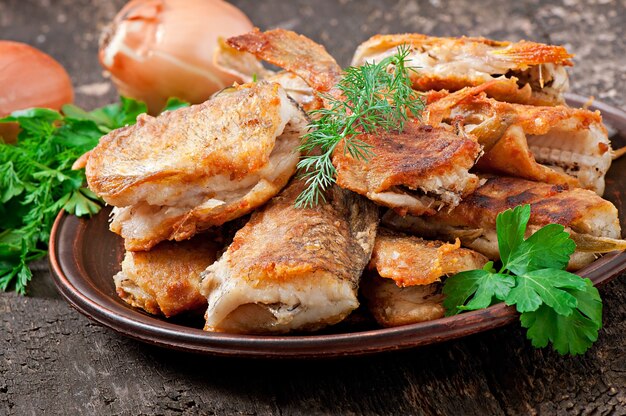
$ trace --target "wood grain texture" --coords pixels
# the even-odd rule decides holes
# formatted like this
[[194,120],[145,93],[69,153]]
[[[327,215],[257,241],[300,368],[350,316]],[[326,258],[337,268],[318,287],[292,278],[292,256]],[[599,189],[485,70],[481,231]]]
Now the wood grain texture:
[[[568,414],[626,414],[626,277],[621,277],[600,290],[605,302],[604,324],[598,343],[583,357],[564,358],[550,350],[534,350],[516,325],[436,346],[370,357],[310,362],[257,361],[209,358],[163,350],[126,339],[89,321],[60,300],[53,287],[46,262],[40,262],[27,298],[0,293],[0,415],[61,414],[207,414],[417,414],[467,415]],[[481,35],[512,40],[525,39],[566,45],[577,56],[571,72],[572,90],[582,95],[593,95],[613,105],[626,108],[626,76],[623,69],[626,65],[626,4],[619,2],[565,0],[502,2],[491,0],[481,2],[432,0],[428,3],[411,0],[389,1],[240,1],[235,1],[261,29],[278,26],[298,31],[325,44],[343,65],[347,64],[357,43],[378,32],[419,31],[435,35]],[[114,100],[115,93],[96,60],[97,38],[102,27],[125,1],[67,0],[1,0],[0,5],[0,38],[25,41],[53,55],[69,70],[77,90],[77,103],[90,108]]]

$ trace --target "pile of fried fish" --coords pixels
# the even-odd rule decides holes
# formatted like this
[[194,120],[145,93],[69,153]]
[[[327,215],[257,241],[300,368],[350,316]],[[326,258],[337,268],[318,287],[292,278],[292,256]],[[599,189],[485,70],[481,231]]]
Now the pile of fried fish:
[[[497,213],[524,203],[532,207],[528,234],[550,223],[562,224],[578,245],[568,268],[574,271],[592,262],[601,253],[624,248],[616,206],[602,198],[606,173],[612,161],[611,144],[599,113],[567,106],[562,95],[569,88],[566,70],[572,56],[564,48],[525,41],[514,43],[475,38],[440,38],[414,34],[374,36],[357,48],[351,65],[377,62],[396,53],[398,46],[409,47],[412,87],[421,93],[426,106],[420,119],[408,120],[403,131],[363,134],[358,138],[372,147],[373,156],[367,162],[337,148],[331,158],[338,174],[323,203],[298,209],[293,203],[307,185],[294,174],[300,156],[298,148],[311,120],[310,111],[324,107],[324,95],[334,90],[343,71],[322,46],[294,32],[279,29],[263,32],[258,30],[220,42],[214,62],[247,82],[224,90],[206,102],[155,116],[141,115],[136,124],[109,133],[85,159],[88,187],[113,207],[110,229],[124,238],[126,253],[120,271],[114,278],[118,295],[127,303],[156,315],[205,314],[207,331],[262,334],[317,330],[344,320],[363,302],[380,325],[390,327],[443,317],[441,281],[454,273],[478,268],[499,257],[495,226]],[[282,69],[274,72],[263,67],[263,61]]]

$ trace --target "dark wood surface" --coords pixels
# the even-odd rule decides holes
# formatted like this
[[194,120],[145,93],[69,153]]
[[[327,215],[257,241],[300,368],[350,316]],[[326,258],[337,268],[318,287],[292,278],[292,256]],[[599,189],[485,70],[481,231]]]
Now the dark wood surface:
[[[39,263],[27,298],[10,293],[0,294],[0,414],[18,415],[63,414],[361,414],[607,414],[626,415],[626,279],[624,275],[600,290],[605,302],[604,327],[596,344],[584,357],[561,357],[549,349],[534,350],[517,325],[434,346],[377,356],[320,361],[269,361],[215,358],[174,352],[142,344],[98,326],[69,307],[55,292],[46,262]],[[260,28],[279,26],[295,30],[323,43],[345,66],[356,44],[377,32],[417,31],[437,35],[478,35],[515,40],[522,38],[565,45],[577,55],[571,78],[572,91],[585,95],[593,95],[613,105],[626,108],[626,27],[626,4],[602,0],[583,2],[578,0],[552,1],[481,2],[432,0],[428,2],[404,1],[260,1],[235,1]],[[77,90],[76,103],[89,108],[115,100],[115,91],[103,75],[96,58],[97,39],[103,26],[121,6],[124,1],[70,0],[0,0],[0,38],[29,42],[54,56],[69,70]]]

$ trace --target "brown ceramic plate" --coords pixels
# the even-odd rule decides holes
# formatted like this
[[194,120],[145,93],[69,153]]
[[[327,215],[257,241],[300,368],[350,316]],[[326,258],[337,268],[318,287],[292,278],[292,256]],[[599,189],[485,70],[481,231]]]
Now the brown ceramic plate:
[[[445,341],[502,326],[517,319],[517,314],[513,308],[500,304],[485,309],[423,323],[385,329],[378,328],[371,324],[345,324],[322,334],[281,336],[234,335],[201,331],[197,322],[169,321],[152,316],[131,307],[118,298],[115,292],[112,276],[119,271],[123,253],[122,240],[108,230],[108,216],[111,209],[103,209],[101,213],[88,220],[60,213],[55,221],[50,240],[50,264],[58,290],[73,307],[90,318],[122,334],[148,343],[175,349],[217,355],[275,357],[315,357],[365,354],[420,346]],[[578,273],[583,276],[588,277],[597,285],[607,282],[626,270],[626,253],[608,253]],[[625,214],[621,199],[626,187],[626,158],[615,162],[608,175],[605,197],[615,203],[620,212],[621,227],[626,229]],[[610,130],[615,149],[626,145],[626,112],[596,102],[594,108],[600,110]],[[572,95],[567,98],[572,106],[581,106],[588,99]]]

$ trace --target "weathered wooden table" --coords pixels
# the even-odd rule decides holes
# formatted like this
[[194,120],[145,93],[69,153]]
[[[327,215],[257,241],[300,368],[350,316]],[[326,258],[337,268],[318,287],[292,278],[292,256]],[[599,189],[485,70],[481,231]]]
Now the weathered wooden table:
[[[258,361],[204,357],[164,350],[127,339],[97,325],[70,308],[55,291],[46,262],[39,263],[27,298],[10,293],[0,294],[0,414],[28,415],[53,414],[344,414],[626,414],[626,279],[624,275],[600,290],[605,302],[604,327],[596,344],[584,357],[564,358],[549,349],[533,350],[518,325],[431,347],[367,357],[325,361]],[[613,105],[626,107],[626,3],[607,0],[520,1],[512,2],[444,1],[295,1],[235,1],[261,29],[277,26],[296,30],[326,45],[343,65],[348,63],[355,45],[375,33],[414,31],[437,35],[481,35],[502,39],[527,39],[565,45],[576,54],[576,66],[570,70],[572,90],[582,95],[592,95]],[[0,38],[29,42],[54,56],[69,70],[77,90],[76,103],[89,108],[113,101],[116,93],[102,73],[96,58],[98,36],[104,24],[112,18],[125,0],[0,0]]]

